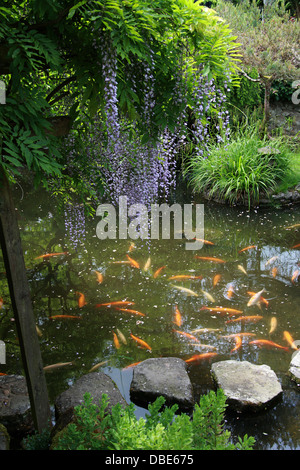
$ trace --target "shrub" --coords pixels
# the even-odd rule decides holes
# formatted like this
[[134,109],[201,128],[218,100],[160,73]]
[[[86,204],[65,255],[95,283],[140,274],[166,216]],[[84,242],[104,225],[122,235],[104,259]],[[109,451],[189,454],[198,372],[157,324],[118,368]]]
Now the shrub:
[[108,396],[103,394],[98,406],[93,404],[90,394],[84,394],[84,404],[75,408],[75,421],[67,426],[59,435],[56,443],[51,446],[55,450],[190,450],[231,450],[236,449],[251,450],[255,439],[246,435],[242,440],[239,436],[236,446],[230,440],[231,434],[228,430],[224,430],[224,415],[226,398],[221,388],[216,393],[212,391],[207,395],[203,396],[195,407],[191,419],[186,413],[176,414],[179,406],[166,407],[160,411],[165,403],[164,397],[158,397],[153,404],[148,405],[148,410],[150,414],[146,414],[145,418],[136,418],[133,403],[123,409],[119,403],[112,407],[111,414],[104,413],[108,403]]
[[[261,195],[267,195],[276,188],[279,182],[283,179],[289,168],[288,150],[279,136],[270,143],[266,138],[260,140],[257,129],[253,128],[246,132],[238,131],[235,136],[231,138],[230,142],[219,145],[211,145],[207,153],[202,156],[197,155],[191,158],[185,169],[185,175],[189,175],[189,183],[195,192],[205,193],[210,197],[215,197],[231,204],[239,203],[248,204],[248,207],[259,202]],[[275,150],[273,154],[261,154],[258,149],[264,147],[270,147]]]

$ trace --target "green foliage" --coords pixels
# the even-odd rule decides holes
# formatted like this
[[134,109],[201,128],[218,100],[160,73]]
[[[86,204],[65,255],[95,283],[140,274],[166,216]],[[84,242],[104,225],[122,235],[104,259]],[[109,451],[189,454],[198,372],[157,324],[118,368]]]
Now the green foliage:
[[[120,111],[143,127],[144,92],[142,82],[144,75],[134,92],[128,67],[139,71],[152,62],[155,88],[155,107],[153,111],[152,134],[157,135],[161,129],[167,126],[174,128],[178,116],[181,111],[180,105],[175,107],[172,99],[176,82],[175,78],[179,63],[186,62],[186,74],[191,84],[195,66],[205,63],[208,76],[223,76],[225,70],[235,70],[236,43],[228,27],[211,11],[190,0],[157,0],[150,2],[143,0],[95,0],[91,1],[63,0],[28,0],[23,2],[6,0],[2,2],[0,9],[0,79],[6,82],[6,105],[0,106],[0,144],[1,164],[5,171],[15,174],[24,165],[37,174],[37,182],[45,173],[58,175],[65,161],[59,150],[60,146],[56,132],[50,133],[52,119],[63,112],[71,118],[71,123],[74,127],[88,114],[92,116],[103,107],[103,88],[101,42],[104,33],[117,52],[118,62],[117,73]],[[187,105],[192,105],[191,87],[188,87]]]
[[245,435],[243,439],[238,438],[238,442],[235,446],[230,440],[231,435],[229,431],[225,431],[223,425],[226,398],[222,389],[216,392],[211,391],[208,395],[201,398],[195,409],[191,418],[185,413],[175,414],[178,409],[177,405],[161,409],[165,402],[164,397],[158,397],[153,404],[149,405],[148,410],[150,414],[146,414],[145,418],[136,419],[132,403],[124,409],[120,404],[113,406],[110,414],[104,413],[108,403],[107,395],[103,394],[99,407],[93,403],[90,394],[84,394],[84,404],[75,408],[75,421],[59,434],[51,447],[55,450],[99,450],[103,449],[114,450],[231,450],[235,449],[250,450],[254,444],[254,438]]
[[[185,171],[190,177],[189,183],[195,192],[204,192],[210,197],[216,197],[231,204],[240,203],[251,205],[259,203],[261,195],[266,196],[275,189],[288,171],[289,167],[288,151],[281,138],[273,139],[271,146],[267,138],[261,139],[256,128],[245,131],[239,130],[236,135],[231,137],[230,142],[221,146],[211,145],[207,154],[202,157],[194,156],[187,165]],[[258,148],[270,147],[276,151],[272,154],[259,153]]]
[[[227,97],[227,103],[231,111],[232,107],[239,110],[243,110],[247,109],[252,110],[262,104],[263,100],[263,96],[262,89],[261,85],[257,82],[252,81],[242,75],[240,81],[239,86],[231,87],[231,91]],[[255,79],[259,78],[256,70],[251,70],[248,74],[251,78]]]
[[50,427],[47,427],[40,432],[36,432],[33,434],[23,439],[22,444],[24,450],[49,450],[49,447],[51,431]]

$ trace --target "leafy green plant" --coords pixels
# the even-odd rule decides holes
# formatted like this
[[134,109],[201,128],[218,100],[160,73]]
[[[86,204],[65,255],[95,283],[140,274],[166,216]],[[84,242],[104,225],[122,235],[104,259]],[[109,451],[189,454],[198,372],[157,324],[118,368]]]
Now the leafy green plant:
[[[288,150],[279,136],[270,143],[266,138],[260,140],[257,129],[253,128],[244,133],[241,129],[231,138],[230,142],[221,146],[211,145],[208,152],[203,156],[194,156],[186,166],[184,173],[190,177],[189,182],[195,192],[204,192],[210,197],[216,197],[231,204],[240,203],[251,205],[258,203],[262,195],[266,196],[274,190],[289,170]],[[258,150],[265,147],[270,148],[270,152],[262,153]]]
[[106,414],[106,408],[108,404],[108,398],[106,394],[102,395],[99,405],[93,404],[90,394],[84,394],[84,404],[75,408],[75,421],[67,426],[56,438],[51,447],[55,450],[99,450],[103,449],[114,450],[229,450],[237,449],[250,450],[254,444],[254,438],[245,435],[243,439],[239,437],[236,445],[230,441],[231,434],[228,430],[224,430],[224,417],[226,397],[220,388],[216,393],[212,391],[207,395],[203,396],[195,407],[192,417],[184,413],[177,415],[178,405],[162,408],[165,403],[164,397],[160,396],[147,408],[150,414],[146,414],[145,418],[136,419],[134,406],[132,403],[124,409],[118,404],[112,407],[111,414]]

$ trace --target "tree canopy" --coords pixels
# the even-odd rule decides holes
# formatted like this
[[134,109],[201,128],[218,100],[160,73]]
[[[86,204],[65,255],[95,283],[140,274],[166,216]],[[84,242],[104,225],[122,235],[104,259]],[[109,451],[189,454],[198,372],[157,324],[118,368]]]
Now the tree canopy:
[[[144,64],[151,65],[154,83],[155,105],[150,122],[154,133],[167,126],[174,126],[182,105],[174,105],[172,98],[176,84],[176,69],[184,60],[187,80],[187,104],[192,106],[192,78],[198,65],[203,64],[203,74],[209,77],[221,77],[234,70],[237,57],[235,40],[228,27],[213,11],[192,0],[155,0],[150,2],[142,0],[36,0],[13,1],[1,0],[0,5],[0,80],[6,84],[6,104],[0,106],[0,148],[2,169],[13,174],[24,165],[35,172],[38,181],[44,174],[59,174],[64,164],[56,138],[65,135],[86,116],[92,117],[96,112],[103,112],[105,80],[102,73],[104,44],[108,42],[116,54],[117,60],[118,105],[121,112],[138,123],[143,133],[147,132],[142,116],[145,102],[144,89],[140,85]],[[138,85],[133,87],[133,76]]]

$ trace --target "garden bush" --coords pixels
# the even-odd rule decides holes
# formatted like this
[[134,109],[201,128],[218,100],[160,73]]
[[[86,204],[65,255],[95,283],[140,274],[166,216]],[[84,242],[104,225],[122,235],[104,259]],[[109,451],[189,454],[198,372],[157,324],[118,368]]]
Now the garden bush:
[[[236,132],[227,143],[225,142],[218,145],[211,145],[208,150],[203,156],[196,155],[191,157],[184,170],[189,179],[189,183],[194,192],[204,193],[210,198],[215,198],[232,204],[241,203],[250,206],[259,203],[261,196],[267,196],[273,192],[289,171],[289,151],[281,137],[276,137],[271,141],[266,138],[260,139],[258,130],[254,127],[245,131],[241,129]],[[265,147],[272,149],[270,153],[263,154],[258,150]]]
[[148,406],[149,413],[143,418],[136,419],[135,408],[132,403],[124,409],[119,403],[112,407],[111,414],[106,414],[106,408],[108,404],[108,397],[104,393],[98,405],[94,404],[92,398],[88,393],[84,395],[84,404],[75,408],[75,420],[56,436],[51,448],[55,450],[232,450],[236,449],[251,450],[255,439],[246,435],[242,438],[238,437],[236,445],[231,442],[231,433],[224,429],[224,414],[226,406],[226,397],[220,388],[216,393],[212,391],[207,395],[201,397],[199,403],[195,407],[191,418],[187,413],[177,414],[178,406],[164,407],[165,399],[161,396],[156,399],[154,403]]

